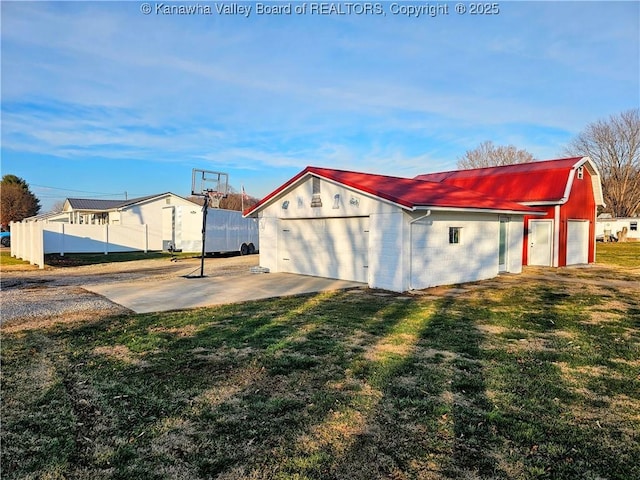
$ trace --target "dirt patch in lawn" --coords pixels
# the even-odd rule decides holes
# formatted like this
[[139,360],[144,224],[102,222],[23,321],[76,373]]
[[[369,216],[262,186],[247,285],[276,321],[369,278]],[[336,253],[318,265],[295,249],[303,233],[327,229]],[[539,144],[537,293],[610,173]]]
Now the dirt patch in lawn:
[[96,355],[101,355],[113,360],[127,364],[143,367],[147,366],[150,364],[144,360],[137,358],[126,345],[114,345],[112,346],[101,346],[93,349],[93,353]]

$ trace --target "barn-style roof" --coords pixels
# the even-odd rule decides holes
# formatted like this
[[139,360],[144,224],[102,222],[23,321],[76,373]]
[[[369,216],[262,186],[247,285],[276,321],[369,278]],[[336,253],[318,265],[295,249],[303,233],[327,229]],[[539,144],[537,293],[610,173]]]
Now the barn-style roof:
[[603,205],[600,177],[592,161],[587,157],[573,157],[567,158],[502,166],[434,173],[419,175],[414,179],[436,182],[488,194],[503,199],[529,205],[563,204],[567,201],[576,172],[581,167],[587,168],[592,177],[596,205]]
[[284,184],[265,197],[257,204],[245,211],[243,215],[248,216],[255,213],[274,200],[311,176],[322,178],[340,184],[393,203],[407,210],[438,209],[482,211],[495,211],[519,214],[534,214],[539,212],[521,204],[496,197],[460,188],[456,186],[431,181],[324,168],[309,166]]

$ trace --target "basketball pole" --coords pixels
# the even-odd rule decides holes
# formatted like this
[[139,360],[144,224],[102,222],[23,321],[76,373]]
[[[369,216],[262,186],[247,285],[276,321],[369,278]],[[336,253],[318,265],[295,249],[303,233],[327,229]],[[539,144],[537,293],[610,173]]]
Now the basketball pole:
[[201,258],[200,277],[203,278],[204,276],[205,247],[206,236],[207,216],[209,199],[208,195],[204,197],[204,202],[202,210],[203,214],[202,235],[202,247]]
[[204,261],[206,253],[206,242],[207,214],[209,206],[209,202],[215,198],[217,202],[214,207],[219,207],[219,200],[227,195],[228,187],[228,173],[192,168],[192,180],[191,191],[193,196],[201,196],[205,198],[202,207],[202,239],[201,260],[200,273],[199,277],[192,278],[200,278],[204,277]]

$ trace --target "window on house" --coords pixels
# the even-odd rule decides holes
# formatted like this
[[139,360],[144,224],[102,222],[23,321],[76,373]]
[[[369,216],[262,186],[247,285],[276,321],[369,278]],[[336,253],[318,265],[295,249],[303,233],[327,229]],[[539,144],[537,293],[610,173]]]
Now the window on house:
[[320,184],[320,179],[316,177],[312,177],[312,191],[313,195],[312,196],[311,207],[322,207],[322,202],[320,196],[321,191]]
[[577,171],[577,178],[580,180],[584,179],[583,178],[583,171],[584,167],[582,166],[580,166]]
[[638,229],[638,223],[637,221],[634,221],[630,222],[630,230],[633,231],[637,231]]
[[449,227],[449,243],[452,244],[457,244],[461,243],[461,227]]

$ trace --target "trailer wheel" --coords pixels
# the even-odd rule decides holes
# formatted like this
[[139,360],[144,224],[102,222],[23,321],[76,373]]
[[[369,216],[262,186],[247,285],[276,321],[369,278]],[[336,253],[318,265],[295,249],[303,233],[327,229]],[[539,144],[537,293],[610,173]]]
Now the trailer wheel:
[[240,248],[240,252],[243,256],[248,254],[249,252],[249,247],[246,245],[248,244],[243,243]]
[[251,255],[255,254],[256,252],[256,251],[255,247],[253,243],[250,243],[248,246],[248,254]]

